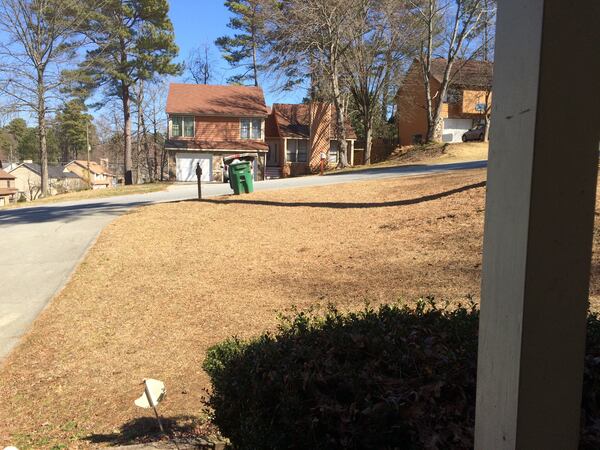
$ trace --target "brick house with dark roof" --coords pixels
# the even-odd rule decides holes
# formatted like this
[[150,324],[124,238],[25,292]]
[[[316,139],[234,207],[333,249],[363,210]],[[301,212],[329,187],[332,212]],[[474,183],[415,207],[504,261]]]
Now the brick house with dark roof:
[[[271,109],[266,106],[261,87],[182,84],[171,84],[167,101],[168,133],[165,149],[168,153],[169,178],[181,181],[196,181],[195,167],[198,162],[202,165],[202,181],[224,181],[224,158],[234,155],[243,155],[254,160],[254,172],[256,180],[284,176],[305,174],[318,170],[321,153],[325,153],[332,163],[337,163],[337,153],[331,106],[324,104],[275,104]],[[349,154],[350,159],[356,135],[348,123],[347,130]]]
[[[320,166],[321,154],[325,154],[329,165],[336,165],[339,157],[337,135],[335,128],[335,111],[332,105],[323,103],[312,103],[308,104],[274,104],[267,120],[266,131],[266,140],[269,147],[267,162],[267,174],[274,177],[300,175],[318,171]],[[346,134],[349,163],[353,164],[354,143],[356,139],[356,135],[350,124],[346,122]]]
[[168,119],[168,136],[164,147],[168,153],[168,162],[169,178],[181,181],[196,181],[195,167],[199,162],[203,170],[202,181],[223,181],[223,158],[238,154],[243,154],[254,157],[254,172],[257,179],[264,179],[266,156],[269,149],[265,141],[265,123],[268,113],[261,87],[178,84],[170,84],[166,108]]
[[[458,60],[454,62],[450,75],[447,95],[442,100],[443,142],[460,142],[464,132],[481,122],[489,111],[491,106],[492,92],[493,63],[484,61],[466,60]],[[425,139],[427,132],[427,114],[424,83],[420,62],[415,60],[409,69],[396,97],[397,105],[397,121],[400,145],[411,145]],[[447,60],[440,58],[432,60],[430,83],[431,95],[434,102],[440,102],[439,93]]]

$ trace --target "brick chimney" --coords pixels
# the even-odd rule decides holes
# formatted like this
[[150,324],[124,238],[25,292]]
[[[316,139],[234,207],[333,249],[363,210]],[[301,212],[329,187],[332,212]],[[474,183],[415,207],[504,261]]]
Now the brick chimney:
[[323,152],[327,154],[330,146],[331,132],[331,116],[332,108],[331,104],[317,102],[313,102],[309,105],[310,125],[310,141],[309,139],[310,149],[309,163],[312,171],[318,171],[320,164],[320,154]]

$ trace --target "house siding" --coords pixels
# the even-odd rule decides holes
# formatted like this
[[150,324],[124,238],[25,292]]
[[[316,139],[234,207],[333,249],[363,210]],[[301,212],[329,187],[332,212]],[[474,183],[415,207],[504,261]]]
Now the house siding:
[[310,170],[316,173],[320,168],[320,156],[322,152],[328,154],[330,148],[331,132],[331,128],[332,124],[331,120],[332,108],[331,104],[319,103],[312,103],[310,107],[310,145],[311,153],[309,159]]
[[479,90],[464,90],[462,97],[462,113],[466,115],[469,114],[475,114],[477,115],[481,114],[476,107],[478,103],[486,104],[486,95],[487,97],[487,103],[491,105],[492,97],[492,93],[490,92]]
[[240,118],[210,117],[196,117],[195,120],[196,127],[195,132],[195,139],[209,141],[240,141]]
[[[401,87],[398,93],[397,101],[398,117],[398,129],[400,145],[409,145],[413,144],[413,136],[420,135],[425,139],[427,131],[427,111],[425,95],[425,89],[420,68],[414,63],[409,70]],[[436,80],[432,79],[431,91],[434,93],[439,90],[440,84]],[[442,117],[448,114],[447,105],[442,111]]]
[[[11,171],[11,175],[15,176],[15,186],[19,193],[23,193],[28,200],[34,200],[38,198],[41,193],[41,177],[36,173],[25,167],[21,166]],[[52,188],[50,185],[50,195],[55,195]]]

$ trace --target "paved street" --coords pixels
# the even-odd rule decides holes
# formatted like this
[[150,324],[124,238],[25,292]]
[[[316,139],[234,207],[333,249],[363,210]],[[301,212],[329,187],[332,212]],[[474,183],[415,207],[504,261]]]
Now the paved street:
[[[132,208],[154,203],[184,200],[197,197],[197,188],[195,184],[177,184],[165,191],[147,194],[140,194],[74,202],[57,203],[24,208],[0,210],[0,274],[0,360],[5,357],[54,295],[64,286],[70,275],[103,228],[118,216]],[[486,167],[487,161],[425,166],[421,165],[371,169],[324,176],[315,176],[266,181],[255,183],[255,191],[327,185],[385,178],[426,174]],[[203,196],[212,197],[232,193],[227,184],[205,184],[203,188]]]

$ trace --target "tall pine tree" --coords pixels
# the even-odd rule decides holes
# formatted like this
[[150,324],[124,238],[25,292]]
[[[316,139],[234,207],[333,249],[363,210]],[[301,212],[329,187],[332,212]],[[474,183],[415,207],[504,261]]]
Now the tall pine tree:
[[109,0],[93,10],[84,30],[96,47],[87,53],[79,71],[80,80],[93,89],[103,86],[105,95],[119,98],[122,104],[124,123],[124,176],[125,184],[132,184],[132,131],[131,104],[132,88],[139,80],[149,80],[158,75],[175,75],[181,72],[181,66],[172,62],[179,52],[174,40],[173,26],[168,16],[169,5],[167,0]]
[[259,86],[258,73],[261,68],[258,59],[264,27],[263,8],[265,0],[225,0],[225,6],[234,14],[227,26],[238,33],[231,36],[222,36],[214,42],[221,50],[224,57],[233,68],[243,68],[243,72],[228,78],[229,83],[243,84],[250,80],[255,86]]
[[61,158],[64,163],[71,161],[70,160],[77,159],[87,151],[88,135],[93,134],[93,128],[91,124],[92,117],[87,113],[87,109],[84,102],[79,99],[72,99],[65,104],[56,114],[56,128],[58,143],[61,150]]

